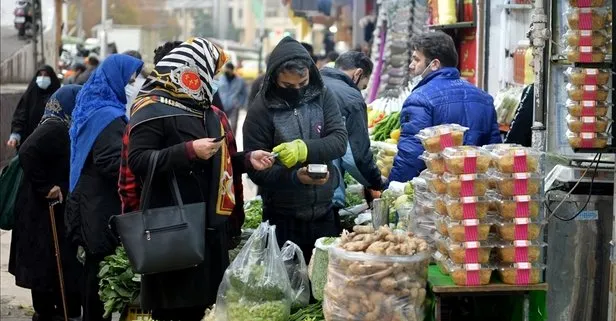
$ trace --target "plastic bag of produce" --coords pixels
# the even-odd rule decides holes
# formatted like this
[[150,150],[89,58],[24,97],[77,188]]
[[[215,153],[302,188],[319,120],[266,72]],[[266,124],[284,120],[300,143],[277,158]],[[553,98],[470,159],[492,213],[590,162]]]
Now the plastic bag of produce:
[[323,307],[326,320],[331,321],[361,320],[370,321],[419,321],[424,320],[424,302],[426,294],[427,270],[429,262],[429,252],[424,252],[409,256],[397,256],[375,255],[358,252],[352,252],[339,248],[332,248],[330,252],[328,272],[328,282],[324,291],[324,300]]
[[216,305],[216,321],[287,321],[290,312],[292,292],[290,284],[277,242],[275,231],[275,226],[270,226],[268,222],[264,222],[254,232],[231,265],[226,270],[219,288]]
[[315,299],[319,301],[323,301],[323,290],[327,282],[327,273],[329,258],[329,250],[339,243],[339,239],[331,237],[318,238],[315,244],[315,248],[312,255],[309,268],[310,274],[310,279],[312,286],[312,293]]
[[310,296],[310,285],[307,266],[303,256],[303,251],[294,243],[290,241],[286,241],[281,250],[281,257],[285,267],[289,279],[292,292],[292,308],[299,308],[307,306],[309,304]]

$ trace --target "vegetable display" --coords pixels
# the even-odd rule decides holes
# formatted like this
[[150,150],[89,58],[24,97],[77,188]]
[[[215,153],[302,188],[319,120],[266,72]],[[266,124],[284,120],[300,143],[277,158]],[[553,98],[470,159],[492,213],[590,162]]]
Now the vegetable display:
[[343,232],[339,246],[330,250],[327,285],[325,286],[323,307],[326,320],[333,321],[343,320],[380,321],[418,321],[423,320],[426,291],[427,270],[429,262],[428,245],[426,241],[402,232],[394,231],[384,226],[376,230],[370,226],[355,226],[353,233]]
[[390,138],[390,134],[395,130],[400,128],[400,112],[393,112],[393,113],[384,118],[384,119],[375,125],[373,136],[375,141],[384,141]]
[[300,309],[294,313],[289,317],[289,321],[326,321],[323,315],[322,304],[320,303],[314,303],[304,308]]
[[104,304],[104,318],[111,317],[112,313],[116,312],[121,313],[127,305],[135,301],[139,294],[140,290],[140,275],[133,272],[124,249],[122,246],[119,246],[113,255],[107,256],[100,264],[100,269],[98,274],[99,282],[99,295],[101,300]]
[[311,283],[311,288],[313,296],[316,300],[321,301],[323,300],[323,290],[327,282],[327,274],[329,258],[329,250],[335,246],[337,238],[329,237],[325,237],[323,238],[319,238],[315,243],[315,248],[310,263],[310,270],[309,274]]
[[245,219],[244,223],[242,228],[247,229],[254,229],[258,228],[262,221],[262,201],[260,197],[254,199],[249,201],[244,205]]

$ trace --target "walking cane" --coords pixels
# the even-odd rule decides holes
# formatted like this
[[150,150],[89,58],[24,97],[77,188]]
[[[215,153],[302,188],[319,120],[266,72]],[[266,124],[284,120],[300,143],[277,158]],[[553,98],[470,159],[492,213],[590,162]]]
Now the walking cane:
[[60,250],[55,219],[54,206],[61,202],[57,200],[49,203],[49,209],[53,239],[54,243],[56,260],[61,294],[64,316],[64,321],[68,321],[68,316],[66,298],[65,294],[63,273],[61,259]]

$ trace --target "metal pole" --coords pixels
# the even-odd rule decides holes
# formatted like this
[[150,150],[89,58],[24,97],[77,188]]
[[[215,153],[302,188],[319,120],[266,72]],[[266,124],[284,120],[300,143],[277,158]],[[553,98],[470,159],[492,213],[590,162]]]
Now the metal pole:
[[544,82],[546,54],[546,46],[549,42],[551,36],[548,24],[548,17],[545,12],[544,0],[535,0],[535,8],[531,19],[532,21],[528,36],[531,41],[533,50],[533,65],[535,74],[534,93],[533,123],[532,130],[532,147],[544,151],[547,149],[546,142],[546,121],[545,123],[546,107],[544,93]]
[[262,0],[261,20],[260,23],[259,36],[260,44],[258,62],[258,72],[260,75],[262,71],[261,64],[263,57],[265,34],[265,26],[266,4],[266,0]]
[[106,26],[107,18],[107,0],[102,0],[101,3],[101,37],[100,46],[101,44],[100,53],[100,58],[101,60],[105,59],[105,58],[107,54],[107,30]]

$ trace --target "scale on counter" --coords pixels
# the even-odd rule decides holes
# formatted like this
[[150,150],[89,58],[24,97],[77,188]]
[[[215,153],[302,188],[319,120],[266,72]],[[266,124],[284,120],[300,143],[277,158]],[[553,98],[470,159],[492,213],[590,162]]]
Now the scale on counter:
[[[589,194],[592,192],[592,195],[613,195],[614,191],[614,163],[601,161],[595,173],[596,162],[594,162],[580,182],[570,194]],[[545,179],[545,191],[558,190],[567,192],[572,189],[586,170],[592,163],[588,160],[572,160],[569,165],[556,165],[548,174]],[[590,191],[593,174],[595,177],[592,186],[592,190]]]

